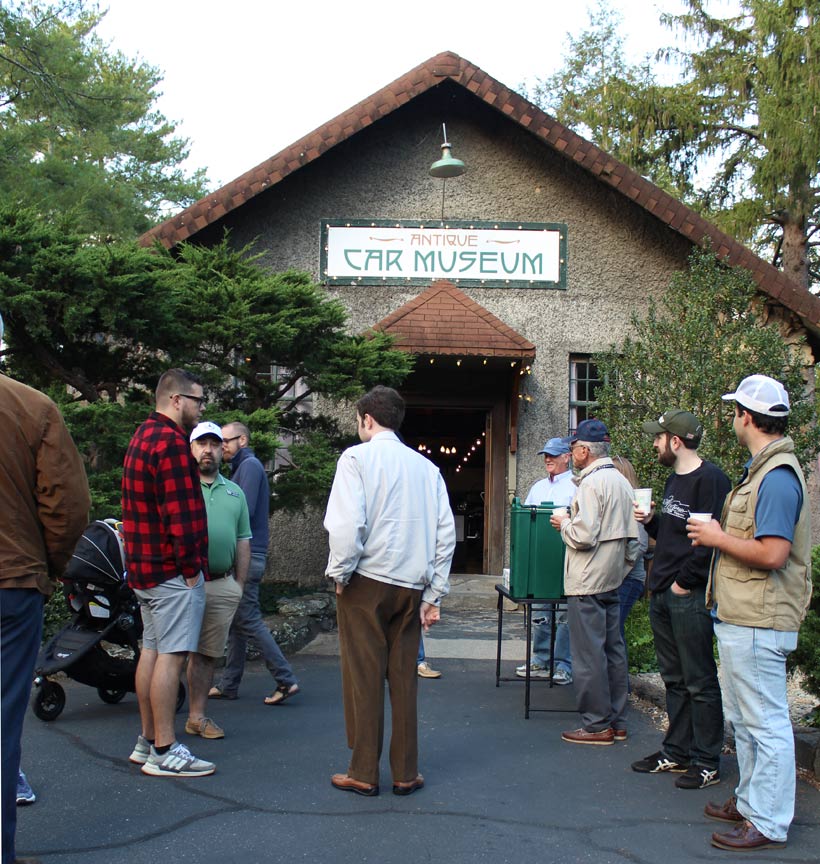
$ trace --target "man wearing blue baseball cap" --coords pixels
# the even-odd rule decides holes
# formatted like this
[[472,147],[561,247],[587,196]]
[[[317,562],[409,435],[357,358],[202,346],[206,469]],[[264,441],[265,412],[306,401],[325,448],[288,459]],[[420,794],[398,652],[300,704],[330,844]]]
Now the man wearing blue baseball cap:
[[616,469],[609,455],[609,434],[604,423],[596,419],[581,421],[571,440],[571,451],[575,469],[581,472],[575,479],[577,490],[568,515],[553,515],[550,522],[560,533],[566,547],[564,588],[568,603],[568,618],[573,654],[573,672],[577,704],[582,723],[580,728],[564,732],[561,738],[569,744],[610,745],[627,737],[625,718],[628,690],[628,671],[625,645],[620,630],[620,607],[619,588],[640,553],[637,524],[633,516],[633,490],[626,478]]
[[[571,468],[571,458],[568,438],[553,437],[549,439],[538,453],[543,456],[547,476],[533,485],[525,501],[525,506],[535,506],[549,501],[557,507],[569,507],[576,491]],[[550,607],[546,605],[534,606],[532,658],[530,668],[530,676],[536,678],[549,678],[551,663],[551,643],[552,631],[551,618],[547,613]],[[553,683],[559,685],[572,684],[572,672],[569,629],[566,609],[556,613],[556,626]],[[526,663],[516,668],[517,677],[526,678]]]
[[712,834],[712,845],[734,852],[784,847],[793,816],[796,786],[794,740],[786,695],[786,658],[796,647],[799,628],[808,608],[811,595],[811,533],[808,492],[792,439],[785,434],[790,410],[789,396],[781,383],[763,374],[746,377],[735,390],[721,398],[734,402],[733,429],[739,443],[751,453],[740,482],[728,493],[720,521],[688,522],[688,535],[695,545],[716,549],[705,601],[712,607],[721,665],[725,716],[734,726],[739,777],[734,796],[721,805],[709,803],[704,810],[706,817],[732,824],[731,829]]

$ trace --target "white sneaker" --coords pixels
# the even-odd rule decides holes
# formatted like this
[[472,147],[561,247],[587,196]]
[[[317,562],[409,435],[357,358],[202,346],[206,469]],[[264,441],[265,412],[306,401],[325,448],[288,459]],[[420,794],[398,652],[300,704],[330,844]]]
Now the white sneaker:
[[153,776],[169,776],[186,777],[205,776],[214,773],[216,764],[195,758],[184,744],[175,742],[165,754],[158,754],[154,746],[150,746],[150,754],[147,761],[141,767],[142,772]]
[[558,685],[567,685],[572,684],[572,677],[569,673],[562,669],[557,669],[552,677],[553,684]]
[[439,671],[432,669],[426,661],[420,662],[417,667],[417,673],[419,677],[426,678],[439,678],[443,674]]
[[136,764],[142,765],[146,763],[150,755],[150,743],[140,734],[138,737],[135,747],[129,757],[129,761]]
[[[549,670],[543,666],[539,661],[532,661],[530,667],[530,677],[534,678],[549,679]],[[522,664],[516,668],[516,675],[521,678],[526,678],[526,664]]]

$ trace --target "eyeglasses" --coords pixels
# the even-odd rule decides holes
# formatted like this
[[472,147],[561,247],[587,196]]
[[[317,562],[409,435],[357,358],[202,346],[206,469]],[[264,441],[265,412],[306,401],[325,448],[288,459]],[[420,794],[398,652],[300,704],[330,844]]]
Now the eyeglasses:
[[189,394],[180,393],[174,395],[184,398],[197,402],[200,408],[203,407],[206,402],[206,397],[202,397],[196,396]]
[[226,438],[223,438],[223,444],[227,444],[233,441],[240,440],[238,439],[242,437],[240,434],[239,436],[235,436]]

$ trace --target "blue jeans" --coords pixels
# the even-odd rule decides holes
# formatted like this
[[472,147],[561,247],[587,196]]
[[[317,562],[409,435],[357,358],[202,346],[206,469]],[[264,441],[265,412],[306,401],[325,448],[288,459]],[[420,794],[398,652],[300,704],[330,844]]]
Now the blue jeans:
[[620,627],[621,635],[625,643],[625,621],[635,603],[643,595],[645,587],[645,582],[627,575],[619,589],[620,609]]
[[660,673],[665,685],[668,720],[668,729],[661,749],[667,757],[681,764],[691,763],[713,770],[718,768],[724,733],[722,701],[713,648],[713,624],[711,616],[705,605],[705,587],[700,587],[683,596],[675,595],[670,588],[653,594],[650,601],[650,618]]
[[420,664],[425,661],[425,651],[424,647],[423,634],[419,642],[419,648],[417,658],[417,664]]
[[289,687],[298,682],[292,669],[265,623],[262,616],[259,600],[259,586],[265,569],[266,555],[259,553],[252,553],[249,571],[241,599],[229,631],[227,659],[219,687],[226,695],[236,695],[244,670],[247,640],[251,640],[260,650],[267,667],[278,684]]
[[44,596],[35,589],[20,589],[10,588],[0,590],[0,653],[2,660],[0,671],[0,689],[2,693],[2,736],[0,742],[3,757],[2,782],[0,789],[2,812],[2,864],[10,864],[15,860],[16,806],[16,786],[20,763],[22,728],[32,685],[33,673],[42,636]]
[[797,633],[733,625],[718,621],[715,626],[722,669],[726,715],[734,727],[739,774],[739,781],[736,791],[738,811],[770,840],[784,842],[794,813],[796,779],[794,741],[787,700],[786,681],[786,658],[797,646]]
[[[549,669],[551,653],[551,614],[547,605],[534,605],[533,610],[533,634],[532,655],[533,659],[538,661],[544,668]],[[555,671],[562,670],[571,676],[572,670],[569,627],[567,621],[567,610],[556,611],[555,654]]]

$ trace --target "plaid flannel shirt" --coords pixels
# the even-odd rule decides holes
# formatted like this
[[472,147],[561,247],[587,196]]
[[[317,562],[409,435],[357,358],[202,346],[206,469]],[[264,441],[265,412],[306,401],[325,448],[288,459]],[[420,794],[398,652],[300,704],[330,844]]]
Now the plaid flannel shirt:
[[122,486],[122,508],[129,587],[141,589],[151,588],[180,574],[188,578],[196,576],[201,569],[207,575],[208,536],[206,512],[200,485],[199,473],[187,439],[181,428],[165,415],[154,411],[133,436],[124,459]]

